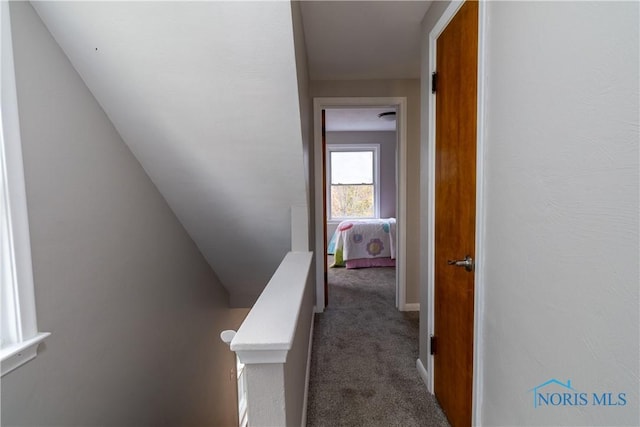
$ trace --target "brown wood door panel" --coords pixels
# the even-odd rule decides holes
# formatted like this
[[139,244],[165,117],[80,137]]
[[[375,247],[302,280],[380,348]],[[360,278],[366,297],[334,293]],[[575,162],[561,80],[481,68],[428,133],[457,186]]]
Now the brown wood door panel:
[[468,254],[475,259],[475,225],[477,85],[477,60],[478,2],[467,1],[459,10],[437,40],[436,64],[438,76],[436,98],[435,197],[435,251],[434,330],[438,343],[434,363],[434,386],[436,396],[453,427],[471,425],[472,386],[473,373],[474,274],[462,268],[448,265],[447,260],[462,259]]
[[324,269],[323,277],[324,283],[324,307],[328,306],[328,272],[327,249],[328,245],[327,226],[327,190],[326,145],[326,110],[321,110],[321,125],[322,147],[322,173],[323,223],[323,254],[322,252]]

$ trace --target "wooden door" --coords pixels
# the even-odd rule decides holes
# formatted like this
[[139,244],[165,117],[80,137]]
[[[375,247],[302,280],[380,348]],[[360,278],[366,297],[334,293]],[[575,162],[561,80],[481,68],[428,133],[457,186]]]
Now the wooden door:
[[437,399],[453,427],[471,425],[473,361],[474,295],[474,273],[461,266],[450,265],[450,261],[463,260],[467,255],[475,260],[476,162],[477,78],[477,60],[478,2],[468,0],[459,10],[437,40],[436,62],[437,74],[436,106],[435,189],[435,261],[434,328],[437,345],[434,360],[434,386]]
[[324,269],[323,275],[324,285],[324,307],[328,306],[328,273],[327,250],[328,246],[327,225],[327,189],[326,146],[326,110],[321,110],[321,126],[322,148],[322,176],[323,218],[323,254],[322,252]]

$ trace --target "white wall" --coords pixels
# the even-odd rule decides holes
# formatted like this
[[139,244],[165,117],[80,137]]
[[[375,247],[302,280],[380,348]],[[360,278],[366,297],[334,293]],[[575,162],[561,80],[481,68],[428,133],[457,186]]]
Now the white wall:
[[418,285],[420,260],[418,251],[420,230],[419,215],[420,195],[419,186],[420,160],[419,156],[420,148],[420,79],[406,79],[404,80],[326,80],[310,81],[310,91],[312,97],[407,97],[407,103],[407,254],[406,303],[418,303],[419,295],[419,289]]
[[[488,2],[486,160],[486,240],[481,252],[485,265],[484,356],[482,420],[484,424],[577,425],[638,425],[639,295],[639,176],[638,172],[639,14],[638,3]],[[570,380],[575,388],[584,392],[627,392],[629,405],[621,408],[532,408],[532,396],[527,390],[551,378]]]
[[[302,135],[303,155],[307,209],[308,209],[308,246],[306,250],[315,252],[315,194],[314,169],[313,130],[313,112],[309,84],[309,73],[304,30],[301,13],[301,6],[299,1],[291,1],[292,22],[296,63],[296,73],[298,85],[298,91],[300,115],[300,123]],[[316,272],[316,262],[312,261],[310,275],[315,278]],[[315,297],[312,297],[313,303],[315,303]],[[293,251],[298,249],[292,246]]]
[[[484,334],[481,375],[482,400],[479,407],[482,425],[639,425],[638,389],[639,331],[639,181],[638,152],[639,76],[639,3],[577,2],[487,2],[486,88],[487,92],[486,110],[484,204],[486,210],[485,239],[477,255],[485,270],[477,292],[485,298],[481,324]],[[552,378],[571,382],[576,391],[589,393],[589,406],[533,408],[532,388]],[[591,406],[593,393],[626,393],[627,405],[620,407]],[[441,11],[433,8],[445,6],[435,3],[425,18],[425,37]],[[421,358],[426,358],[426,343],[421,342]],[[423,66],[423,82],[431,72]],[[423,84],[423,102],[428,94]]]
[[309,77],[308,60],[305,41],[305,36],[301,13],[301,6],[299,1],[291,1],[292,22],[296,65],[296,73],[298,85],[298,91],[303,150],[304,173],[306,193],[307,199],[306,200],[309,211],[309,246],[308,250],[314,250],[315,246],[315,234],[314,215],[313,215],[315,203],[314,191],[315,187],[314,182],[314,161],[313,157],[314,153],[312,141],[313,135],[313,118],[312,101],[309,89]]
[[62,425],[66,426],[109,425],[230,425],[237,424],[235,382],[230,376],[235,357],[217,336],[221,329],[235,328],[241,319],[228,311],[228,296],[218,279],[49,33],[28,2],[11,2],[11,12],[18,98],[20,115],[39,328],[53,333],[40,348],[39,357],[2,378],[2,425]]
[[[326,132],[326,144],[380,144],[380,150],[380,217],[385,218],[396,217],[396,132],[392,131],[361,131],[339,132]],[[338,222],[329,222],[327,230],[329,240],[338,226]]]

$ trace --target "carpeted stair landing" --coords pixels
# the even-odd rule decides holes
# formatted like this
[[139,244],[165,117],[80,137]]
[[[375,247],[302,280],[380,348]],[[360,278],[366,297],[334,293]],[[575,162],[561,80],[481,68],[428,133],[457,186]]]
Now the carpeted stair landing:
[[320,426],[449,426],[434,397],[429,394],[416,369],[416,360],[418,356],[418,312],[399,312],[395,307],[395,268],[376,268],[353,270],[331,268],[329,272],[329,304],[324,313],[316,315],[315,319],[309,393],[307,425],[311,427]]

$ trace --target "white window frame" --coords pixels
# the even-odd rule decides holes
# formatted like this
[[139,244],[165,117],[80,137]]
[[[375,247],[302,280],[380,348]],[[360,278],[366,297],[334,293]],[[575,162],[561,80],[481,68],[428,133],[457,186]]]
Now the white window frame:
[[[326,177],[327,183],[326,188],[327,196],[326,194],[327,221],[337,223],[344,220],[355,219],[371,219],[380,217],[380,144],[326,144]],[[357,152],[360,151],[373,151],[373,169],[374,203],[374,215],[370,217],[336,217],[332,216],[331,199],[331,152]]]
[[236,355],[236,367],[238,398],[238,407],[239,423],[239,427],[248,427],[248,407],[247,386],[247,382],[245,366]]
[[1,66],[0,88],[2,104],[0,119],[0,281],[2,296],[0,303],[2,330],[0,349],[1,375],[4,375],[36,357],[38,344],[51,334],[38,332],[37,323],[26,196],[14,69],[9,7],[8,1],[2,0],[0,6]]

